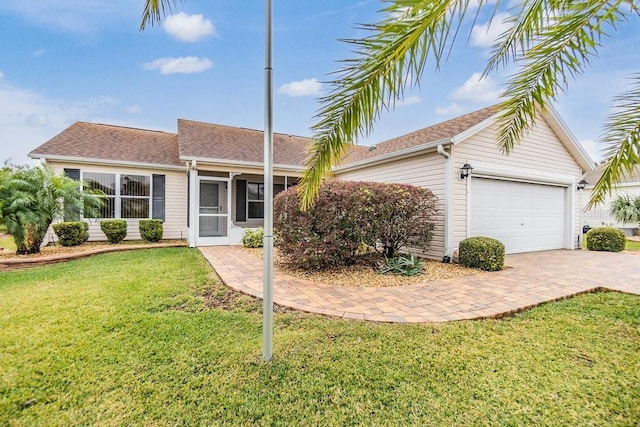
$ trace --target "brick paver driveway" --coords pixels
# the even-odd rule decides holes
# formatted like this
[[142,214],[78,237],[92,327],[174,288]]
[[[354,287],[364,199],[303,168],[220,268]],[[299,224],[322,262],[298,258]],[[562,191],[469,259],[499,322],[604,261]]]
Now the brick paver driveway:
[[[511,267],[503,271],[400,287],[376,288],[343,287],[305,281],[288,275],[276,269],[274,281],[274,300],[277,304],[309,312],[346,318],[388,322],[437,322],[502,316],[547,302],[599,289],[607,289],[640,295],[640,254],[558,250],[507,256],[506,264]],[[227,286],[257,297],[262,298],[262,260],[238,247],[229,246],[201,247],[202,252]]]

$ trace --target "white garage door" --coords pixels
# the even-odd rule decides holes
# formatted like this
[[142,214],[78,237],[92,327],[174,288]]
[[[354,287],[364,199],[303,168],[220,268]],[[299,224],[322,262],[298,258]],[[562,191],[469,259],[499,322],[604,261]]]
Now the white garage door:
[[505,244],[507,254],[564,248],[565,230],[565,188],[561,187],[481,178],[473,178],[471,183],[470,224],[469,236],[486,236],[498,239]]

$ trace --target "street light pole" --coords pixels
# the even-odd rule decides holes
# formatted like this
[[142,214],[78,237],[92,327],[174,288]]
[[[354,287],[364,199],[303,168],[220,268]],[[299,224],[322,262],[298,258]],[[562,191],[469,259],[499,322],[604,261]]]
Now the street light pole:
[[272,358],[273,352],[273,222],[273,78],[272,55],[272,0],[265,0],[266,4],[265,57],[265,117],[264,142],[264,217],[263,280],[263,361],[268,361]]

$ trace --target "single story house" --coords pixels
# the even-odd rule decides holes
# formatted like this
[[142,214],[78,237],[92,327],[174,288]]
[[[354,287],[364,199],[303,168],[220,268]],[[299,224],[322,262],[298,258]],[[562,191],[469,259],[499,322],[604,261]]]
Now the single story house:
[[[593,162],[554,110],[542,113],[536,126],[508,157],[496,147],[496,107],[488,107],[372,146],[354,146],[333,173],[339,179],[405,183],[429,188],[438,196],[440,205],[433,242],[427,255],[434,258],[450,257],[460,241],[469,236],[484,235],[501,239],[510,253],[577,247],[581,223],[581,207],[575,184],[593,167]],[[262,225],[264,193],[263,174],[263,132],[259,131],[179,119],[177,134],[109,125],[77,122],[31,152],[31,156],[72,177],[83,180],[89,187],[104,190],[108,200],[102,212],[103,218],[123,218],[129,222],[129,238],[138,239],[137,220],[141,218],[159,218],[164,220],[165,239],[186,238],[191,246],[238,244],[244,229]],[[274,191],[278,192],[297,183],[311,142],[308,138],[274,133]],[[89,220],[91,239],[104,239],[96,220]]]
[[584,212],[583,217],[583,225],[591,227],[611,226],[622,229],[627,236],[632,236],[634,229],[638,228],[639,223],[619,223],[611,213],[611,207],[614,200],[619,196],[623,196],[627,195],[633,198],[640,196],[640,170],[635,171],[633,174],[624,177],[614,186],[611,194],[607,196],[604,202],[588,210],[586,208],[589,203],[594,185],[599,179],[602,173],[601,167],[585,173],[585,179],[587,183],[585,191],[581,193],[581,201]]

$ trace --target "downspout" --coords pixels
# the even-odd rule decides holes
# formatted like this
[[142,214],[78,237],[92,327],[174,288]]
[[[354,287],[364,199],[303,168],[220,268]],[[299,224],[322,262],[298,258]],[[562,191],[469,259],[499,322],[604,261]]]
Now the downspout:
[[452,244],[452,226],[453,222],[452,195],[452,164],[451,153],[447,152],[442,144],[437,145],[437,153],[441,155],[445,158],[445,174],[444,189],[445,193],[444,198],[444,252],[443,263],[447,263],[451,261],[452,252],[451,248]]
[[197,177],[197,163],[194,159],[189,166],[189,205],[189,228],[188,232],[189,236],[188,243],[191,248],[196,247],[197,227],[197,216],[198,200],[197,195],[198,191],[197,184],[198,184]]

